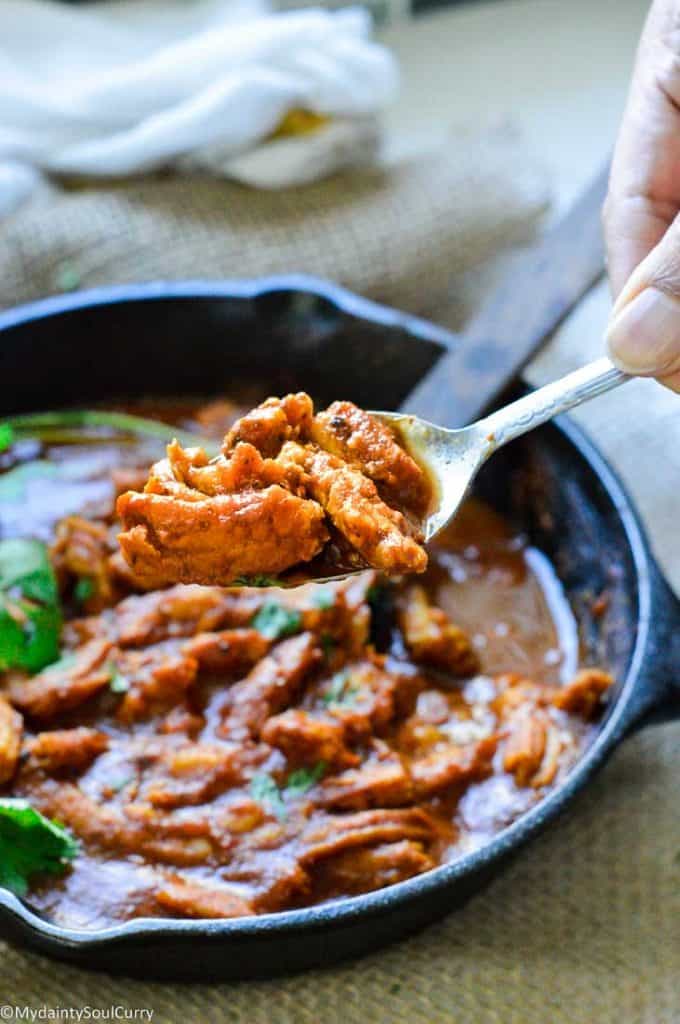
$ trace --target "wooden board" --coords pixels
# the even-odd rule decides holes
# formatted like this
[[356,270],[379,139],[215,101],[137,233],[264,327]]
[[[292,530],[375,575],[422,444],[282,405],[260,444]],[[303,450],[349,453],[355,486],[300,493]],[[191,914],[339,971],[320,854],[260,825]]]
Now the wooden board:
[[503,279],[460,337],[460,344],[438,362],[403,403],[403,409],[441,426],[459,427],[476,420],[526,364],[604,271],[604,248],[601,225],[601,209],[606,195],[609,169],[607,164],[563,219],[554,227],[546,232],[535,246],[516,255]]

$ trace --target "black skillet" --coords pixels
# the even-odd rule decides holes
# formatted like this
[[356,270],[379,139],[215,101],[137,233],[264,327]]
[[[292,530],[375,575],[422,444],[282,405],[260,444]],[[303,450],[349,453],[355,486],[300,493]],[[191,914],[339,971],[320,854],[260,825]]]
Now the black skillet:
[[[241,920],[191,921],[137,920],[93,933],[55,927],[11,894],[0,890],[0,931],[11,940],[73,963],[146,977],[207,979],[263,976],[331,962],[371,950],[408,934],[460,905],[489,880],[521,846],[554,820],[625,736],[651,717],[668,718],[679,712],[680,606],[659,572],[630,500],[604,459],[571,423],[564,421],[544,427],[498,453],[479,478],[478,491],[503,514],[517,521],[557,567],[579,622],[584,660],[609,665],[619,681],[594,743],[558,789],[478,851],[399,885],[334,904]],[[279,393],[303,387],[324,403],[342,395],[368,408],[396,409],[455,339],[435,326],[360,299],[337,287],[307,278],[291,277],[238,283],[159,284],[113,288],[51,299],[0,315],[0,414],[90,403],[122,395],[228,394],[250,382],[262,392]],[[593,614],[593,598],[607,593],[607,609],[600,618]],[[441,423],[447,411],[443,402],[436,411]]]

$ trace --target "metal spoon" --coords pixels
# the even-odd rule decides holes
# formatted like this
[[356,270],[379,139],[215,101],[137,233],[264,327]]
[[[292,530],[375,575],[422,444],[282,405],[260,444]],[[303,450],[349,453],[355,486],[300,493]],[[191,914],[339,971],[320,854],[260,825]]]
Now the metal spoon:
[[436,507],[424,524],[425,540],[429,541],[452,520],[480,468],[497,449],[560,414],[616,387],[631,378],[617,368],[606,358],[601,358],[533,392],[462,429],[445,429],[408,414],[381,412],[370,413],[397,431],[400,438],[416,460],[430,473],[438,499]]

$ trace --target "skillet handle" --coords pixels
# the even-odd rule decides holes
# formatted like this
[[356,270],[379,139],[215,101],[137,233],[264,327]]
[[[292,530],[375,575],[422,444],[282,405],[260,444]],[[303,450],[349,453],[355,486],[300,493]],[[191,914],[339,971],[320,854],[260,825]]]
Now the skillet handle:
[[652,611],[655,645],[648,653],[646,664],[642,668],[639,692],[631,710],[631,717],[627,732],[634,732],[648,725],[680,720],[680,601],[656,565],[654,564],[652,582],[653,592]]

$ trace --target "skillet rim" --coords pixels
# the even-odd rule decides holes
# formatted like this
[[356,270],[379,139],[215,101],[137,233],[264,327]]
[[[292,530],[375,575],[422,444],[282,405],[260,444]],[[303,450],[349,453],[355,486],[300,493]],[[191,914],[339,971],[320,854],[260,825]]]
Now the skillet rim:
[[[96,952],[147,938],[163,940],[193,936],[225,945],[245,939],[319,932],[330,925],[336,927],[386,915],[429,894],[447,890],[465,877],[479,874],[528,841],[557,817],[621,740],[635,718],[634,699],[644,688],[643,665],[650,645],[650,627],[653,598],[653,572],[658,572],[647,536],[626,488],[595,444],[568,418],[560,417],[550,426],[562,435],[594,471],[620,519],[634,566],[638,615],[636,637],[628,671],[616,699],[594,740],[558,788],[478,849],[413,878],[376,891],[320,905],[245,918],[196,920],[138,918],[98,930],[61,927],[41,917],[8,890],[0,889],[0,918],[13,918],[24,933],[32,933],[44,949]],[[51,297],[0,312],[0,345],[4,331],[38,320],[95,307],[131,302],[182,299],[252,299],[272,291],[302,292],[324,298],[340,310],[357,318],[391,327],[444,348],[456,345],[456,335],[430,322],[364,298],[336,284],[305,274],[282,274],[249,279],[166,281],[108,286]]]

